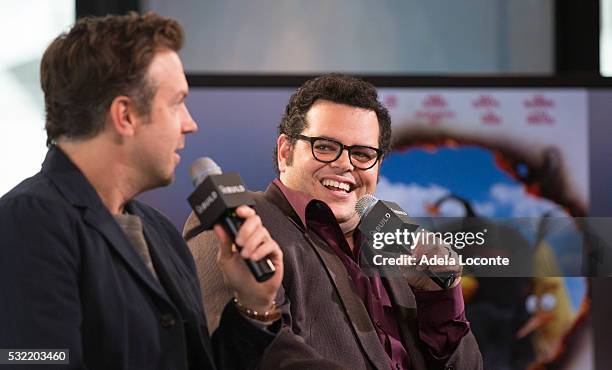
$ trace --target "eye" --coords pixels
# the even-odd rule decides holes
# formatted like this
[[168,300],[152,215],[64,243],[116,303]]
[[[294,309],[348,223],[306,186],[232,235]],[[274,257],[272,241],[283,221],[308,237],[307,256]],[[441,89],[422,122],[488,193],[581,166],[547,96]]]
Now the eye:
[[526,311],[531,314],[532,314],[537,311],[538,307],[538,297],[532,294],[527,297],[525,304]]
[[319,140],[314,142],[314,149],[321,152],[337,152],[338,148],[338,145],[332,142],[328,141]]
[[540,305],[541,309],[545,311],[549,311],[553,310],[556,306],[557,305],[557,301],[556,297],[552,294],[548,293],[544,294],[540,297]]
[[369,148],[353,148],[351,155],[354,158],[360,161],[370,161],[376,158],[377,152]]

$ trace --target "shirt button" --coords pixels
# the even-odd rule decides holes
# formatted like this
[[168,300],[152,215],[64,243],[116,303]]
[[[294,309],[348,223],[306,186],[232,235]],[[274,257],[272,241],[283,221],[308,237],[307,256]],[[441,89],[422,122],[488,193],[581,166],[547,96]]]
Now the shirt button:
[[175,325],[176,321],[174,316],[171,314],[165,314],[161,316],[160,320],[161,326],[165,328],[169,328]]
[[445,370],[454,370],[454,366],[450,365],[446,367],[445,366]]
[[400,364],[398,363],[396,363],[395,366],[397,370],[400,370]]

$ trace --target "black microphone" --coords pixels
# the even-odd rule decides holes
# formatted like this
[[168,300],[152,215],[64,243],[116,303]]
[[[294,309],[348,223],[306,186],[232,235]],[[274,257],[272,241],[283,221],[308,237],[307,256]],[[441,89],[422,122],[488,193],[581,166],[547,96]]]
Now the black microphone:
[[[220,168],[211,158],[204,157],[194,161],[190,169],[190,176],[196,189],[188,198],[189,203],[199,219],[201,225],[197,229],[201,231],[210,229],[216,224],[221,224],[234,242],[240,228],[245,220],[236,215],[235,209],[241,205],[254,206],[254,201],[247,191],[238,173],[227,173],[223,174]],[[265,281],[272,277],[276,268],[267,256],[258,261],[243,259],[258,282]],[[235,245],[240,250],[241,246]]]
[[[370,194],[366,194],[356,202],[355,209],[361,218],[358,229],[369,242],[374,242],[374,233],[381,233],[402,234],[405,230],[408,232],[413,232],[419,228],[419,225],[415,224],[401,207],[395,203],[378,199]],[[426,269],[425,273],[439,286],[443,289],[449,288],[457,277],[454,273],[437,273]],[[391,250],[405,252],[410,254],[412,250],[401,245],[394,244],[386,247],[387,252]]]

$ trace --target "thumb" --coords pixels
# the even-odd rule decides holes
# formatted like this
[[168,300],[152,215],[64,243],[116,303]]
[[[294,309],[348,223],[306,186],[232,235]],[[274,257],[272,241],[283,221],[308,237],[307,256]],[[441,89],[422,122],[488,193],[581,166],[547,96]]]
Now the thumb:
[[217,224],[218,225],[214,225],[214,231],[216,235],[220,242],[219,251],[219,258],[224,259],[231,258],[232,254],[232,244],[228,235],[223,228],[223,227]]

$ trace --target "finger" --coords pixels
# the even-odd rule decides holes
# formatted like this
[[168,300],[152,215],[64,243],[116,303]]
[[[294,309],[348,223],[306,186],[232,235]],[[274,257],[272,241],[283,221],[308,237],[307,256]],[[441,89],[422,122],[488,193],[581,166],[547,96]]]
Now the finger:
[[255,214],[255,210],[252,208],[248,206],[244,205],[240,206],[236,209],[236,214],[240,217],[245,219]]
[[233,252],[232,249],[232,244],[230,241],[229,235],[226,233],[222,226],[218,225],[214,225],[214,231],[216,235],[220,242],[219,249],[219,258],[230,258]]
[[[454,271],[454,266],[446,263],[446,256],[449,256],[450,251],[451,250],[440,244],[435,245],[417,245],[412,255],[416,258],[417,263],[416,270],[419,271],[427,270],[434,271]],[[425,258],[429,261],[436,257],[435,261],[441,264],[430,263],[426,264],[421,261]],[[438,261],[437,258],[441,258],[445,261],[443,262]]]
[[418,261],[420,261],[422,257],[427,255],[428,249],[431,247],[421,244],[420,244],[416,246],[412,252],[412,256]]
[[220,243],[224,245],[231,244],[231,240],[229,235],[225,230],[220,224],[215,224],[217,225],[214,225],[213,229]]
[[244,222],[240,228],[236,237],[235,241],[237,245],[243,247],[247,244],[248,240],[251,236],[258,228],[262,226],[260,217],[253,212],[250,216],[246,217]]
[[242,245],[241,256],[244,258],[249,258],[254,251],[262,244],[270,239],[269,235],[266,229],[260,224],[256,228],[248,237]]
[[433,265],[429,267],[429,270],[433,272],[443,273],[454,272],[452,273],[457,273],[459,272],[461,268],[458,264],[458,261],[455,261],[455,264],[447,264],[445,263],[437,265]]
[[446,245],[442,245],[436,248],[435,255],[433,252],[430,258],[435,256],[438,260],[438,264],[432,265],[429,266],[429,270],[435,272],[452,272],[456,274],[460,273],[462,269],[458,256],[451,248]]
[[450,248],[442,244],[420,244],[416,246],[413,252],[413,255],[433,257],[434,256],[443,257],[449,254]]
[[278,260],[282,257],[282,253],[279,246],[273,239],[269,238],[266,242],[258,246],[255,251],[251,254],[250,258],[255,261],[258,261],[267,256],[269,258],[272,260]]

